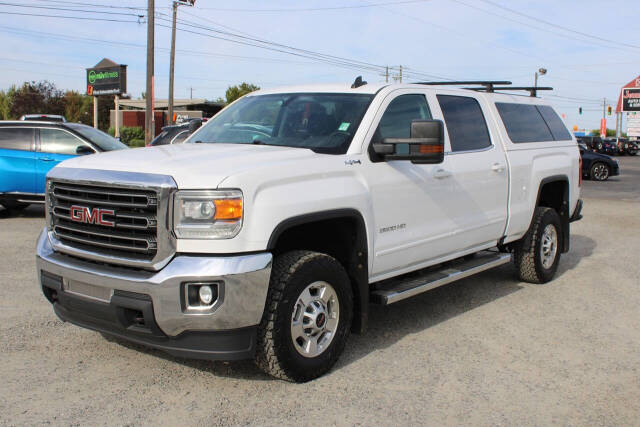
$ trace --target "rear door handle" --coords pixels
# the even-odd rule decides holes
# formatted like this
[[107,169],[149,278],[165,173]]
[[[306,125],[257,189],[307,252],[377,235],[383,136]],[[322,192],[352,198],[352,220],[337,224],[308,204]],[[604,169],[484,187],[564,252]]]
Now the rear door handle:
[[498,163],[494,163],[491,168],[493,172],[501,172],[505,170],[505,166],[502,164]]
[[449,171],[442,168],[437,168],[434,172],[433,174],[434,178],[439,179],[447,178],[448,177],[452,175],[453,174]]

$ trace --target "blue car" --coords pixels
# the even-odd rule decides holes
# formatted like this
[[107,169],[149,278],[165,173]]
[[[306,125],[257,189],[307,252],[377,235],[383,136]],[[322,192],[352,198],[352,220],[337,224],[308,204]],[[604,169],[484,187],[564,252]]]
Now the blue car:
[[124,149],[128,147],[109,135],[92,127],[77,123],[16,121],[1,121],[0,126],[0,205],[10,210],[22,209],[33,203],[44,203],[45,178],[48,171],[62,161],[73,157],[107,151]]

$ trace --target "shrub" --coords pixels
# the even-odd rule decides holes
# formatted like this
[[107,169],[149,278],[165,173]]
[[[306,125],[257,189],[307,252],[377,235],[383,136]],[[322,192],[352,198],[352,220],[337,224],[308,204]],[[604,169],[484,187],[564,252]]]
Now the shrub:
[[[131,146],[131,143],[136,140],[140,140],[144,141],[145,136],[142,127],[120,127],[120,140],[124,143]],[[114,127],[109,127],[108,132],[111,136],[115,136],[115,131]],[[144,143],[141,145],[144,146]]]

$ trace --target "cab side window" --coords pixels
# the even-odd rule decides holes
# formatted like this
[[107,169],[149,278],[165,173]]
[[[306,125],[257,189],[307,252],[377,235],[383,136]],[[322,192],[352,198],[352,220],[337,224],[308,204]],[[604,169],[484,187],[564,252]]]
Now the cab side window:
[[436,95],[443,114],[449,136],[452,151],[457,152],[483,149],[491,146],[491,141],[485,119],[478,101],[474,98],[461,96]]
[[86,145],[80,139],[69,133],[58,129],[48,129],[44,128],[40,130],[40,151],[46,153],[70,155],[76,155],[78,147]]
[[381,140],[385,138],[410,138],[411,120],[429,120],[432,118],[425,96],[420,94],[409,94],[397,96],[388,106],[381,119],[372,141],[376,143],[383,141]]

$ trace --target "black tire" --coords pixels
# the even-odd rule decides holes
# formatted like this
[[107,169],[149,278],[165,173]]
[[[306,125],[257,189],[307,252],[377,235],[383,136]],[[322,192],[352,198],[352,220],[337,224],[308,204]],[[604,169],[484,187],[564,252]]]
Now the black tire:
[[12,211],[19,211],[24,209],[28,207],[30,205],[29,204],[16,201],[12,200],[1,200],[0,204],[5,207],[5,209]]
[[[535,211],[532,223],[527,233],[514,247],[514,260],[517,272],[520,280],[531,283],[541,284],[550,281],[554,276],[557,270],[563,245],[562,236],[562,230],[559,216],[554,209],[545,207],[537,207]],[[552,225],[555,229],[556,235],[557,236],[555,253],[552,264],[548,267],[543,266],[542,241],[544,231],[548,225]]]
[[609,166],[604,163],[600,162],[595,162],[591,167],[590,172],[590,176],[591,180],[600,181],[605,181],[609,178],[610,174],[610,170]]
[[[308,251],[292,251],[276,257],[273,265],[265,309],[258,331],[256,358],[256,364],[268,374],[287,381],[304,382],[317,378],[328,372],[338,359],[344,348],[351,326],[353,314],[353,298],[349,277],[340,263],[329,255]],[[295,349],[291,329],[291,325],[295,307],[302,292],[311,284],[319,281],[324,281],[332,286],[337,296],[339,305],[339,314],[336,332],[326,349],[315,357],[304,357]]]

